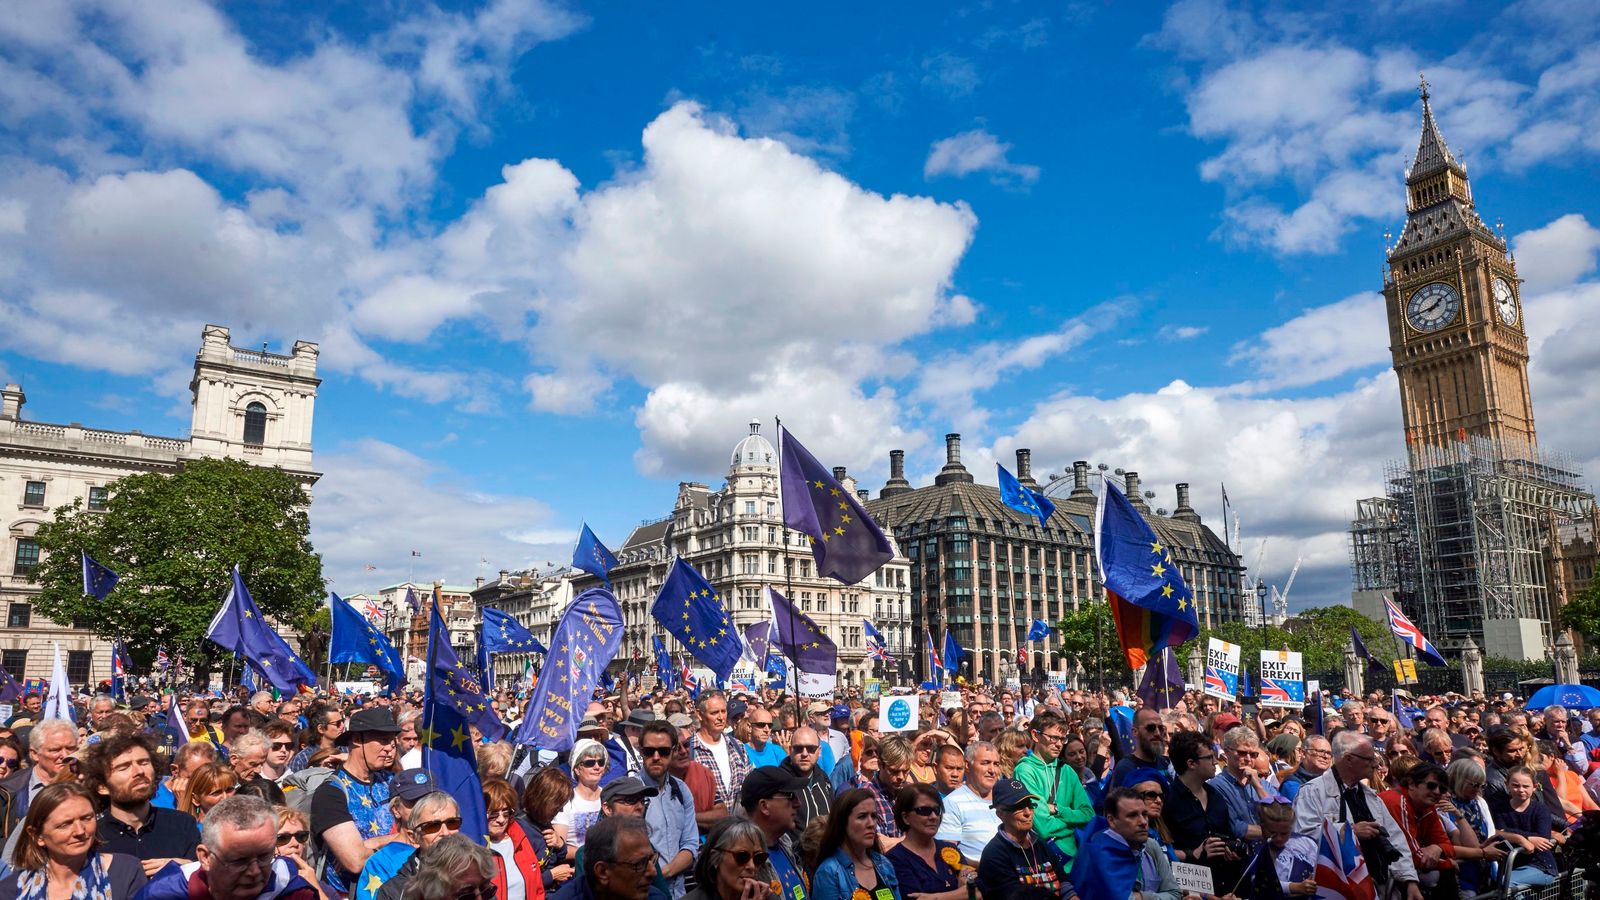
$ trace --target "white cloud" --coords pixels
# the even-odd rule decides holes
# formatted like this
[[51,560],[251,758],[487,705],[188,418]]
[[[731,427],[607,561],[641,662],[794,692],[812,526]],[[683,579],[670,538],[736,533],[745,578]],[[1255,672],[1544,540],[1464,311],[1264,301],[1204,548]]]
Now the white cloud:
[[973,96],[982,80],[974,63],[969,59],[945,52],[941,52],[925,58],[922,62],[923,77],[922,82],[924,87],[941,93],[952,99],[962,99]]
[[1390,358],[1387,343],[1388,326],[1383,296],[1376,292],[1363,292],[1333,303],[1308,309],[1290,320],[1235,345],[1232,352],[1232,361],[1248,363],[1261,378],[1251,389],[1258,390],[1310,385],[1387,362]]
[[[492,493],[429,460],[390,444],[368,438],[318,455],[317,464],[326,473],[313,490],[312,537],[336,592],[346,594],[400,581],[409,575],[413,548],[423,555],[416,561],[418,580],[436,578],[467,585],[481,571],[479,559],[491,559],[497,567],[520,568],[559,558],[576,527],[553,521],[551,509],[533,497]],[[364,571],[367,564],[377,567],[375,572]]]
[[1589,224],[1583,215],[1571,212],[1542,227],[1518,234],[1513,241],[1513,251],[1517,257],[1518,273],[1525,279],[1524,292],[1540,292],[1568,286],[1595,269],[1596,255],[1600,250],[1600,230]]
[[1000,141],[984,129],[975,129],[936,141],[932,146],[924,166],[924,176],[929,179],[943,175],[960,177],[979,172],[987,172],[994,183],[1009,186],[1026,186],[1036,182],[1041,172],[1038,166],[1012,162],[1007,157],[1012,145]]
[[1158,334],[1161,339],[1183,341],[1192,340],[1205,335],[1210,331],[1209,326],[1183,325],[1164,325],[1159,329]]

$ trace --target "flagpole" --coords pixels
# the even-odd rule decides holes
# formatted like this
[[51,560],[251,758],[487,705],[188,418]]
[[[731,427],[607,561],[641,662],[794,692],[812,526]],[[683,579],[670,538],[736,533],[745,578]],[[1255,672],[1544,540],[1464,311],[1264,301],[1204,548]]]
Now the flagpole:
[[[785,521],[783,528],[783,537],[786,596],[788,603],[788,615],[790,627],[789,643],[792,674],[791,683],[793,687],[797,722],[804,722],[800,698],[799,683],[799,664],[794,640],[796,632],[795,612],[792,582],[795,563],[789,552],[789,529]],[[780,417],[774,417],[779,445],[780,476],[779,481],[779,502],[781,507],[783,500],[781,467],[783,463],[783,451],[784,434]]]

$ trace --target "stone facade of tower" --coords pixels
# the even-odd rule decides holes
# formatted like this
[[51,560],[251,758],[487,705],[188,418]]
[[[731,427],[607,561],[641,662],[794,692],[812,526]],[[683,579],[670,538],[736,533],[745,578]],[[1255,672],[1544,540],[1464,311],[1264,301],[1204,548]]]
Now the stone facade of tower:
[[19,384],[8,384],[0,393],[0,558],[0,661],[16,678],[48,676],[53,660],[52,644],[60,642],[71,682],[77,686],[109,677],[111,647],[88,631],[45,620],[32,611],[38,587],[27,580],[41,554],[34,537],[54,509],[81,497],[90,511],[106,504],[114,481],[129,474],[174,471],[187,459],[226,457],[285,468],[310,487],[319,477],[312,467],[312,420],[317,389],[317,344],[296,341],[289,356],[231,346],[228,328],[208,324],[204,330],[192,380],[192,434],[187,437],[167,437],[86,427],[76,422],[61,424],[33,421],[24,416],[26,396]]

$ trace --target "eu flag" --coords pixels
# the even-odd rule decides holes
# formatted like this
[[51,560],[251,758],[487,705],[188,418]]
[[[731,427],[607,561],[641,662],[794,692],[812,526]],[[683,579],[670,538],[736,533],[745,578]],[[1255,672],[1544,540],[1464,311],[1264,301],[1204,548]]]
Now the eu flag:
[[1365,658],[1368,662],[1369,671],[1375,671],[1383,667],[1382,661],[1368,649],[1355,626],[1351,625],[1351,632],[1354,651],[1358,658]]
[[781,652],[792,660],[800,670],[800,692],[811,695],[836,689],[837,647],[809,616],[800,611],[793,602],[777,591],[767,587],[777,632],[774,641]]
[[1096,556],[1126,659],[1133,669],[1145,664],[1152,654],[1163,648],[1180,646],[1199,630],[1193,593],[1188,589],[1170,551],[1116,486],[1107,480],[1099,499],[1095,532]]
[[85,550],[81,554],[83,585],[83,591],[86,596],[91,596],[100,601],[104,600],[121,578],[116,572],[92,559]]
[[429,617],[427,672],[424,693],[422,726],[418,732],[419,743],[424,748],[423,763],[437,788],[456,799],[462,821],[461,831],[480,844],[486,840],[487,814],[476,762],[476,745],[472,738],[468,717],[474,704],[482,705],[482,697],[461,689],[463,680],[476,691],[476,685],[461,676],[457,659],[439,610],[436,591]]
[[531,637],[531,652],[548,656],[550,651],[535,637]]
[[6,702],[15,703],[20,701],[24,695],[23,686],[4,667],[0,665],[0,702]]
[[894,557],[889,541],[856,498],[839,483],[787,430],[780,427],[781,465],[780,493],[784,525],[808,535],[819,575],[831,577],[847,585],[857,584]]
[[664,643],[659,635],[652,635],[656,674],[667,691],[676,691],[678,687],[677,671],[667,651]]
[[352,663],[371,664],[387,674],[390,690],[395,692],[405,683],[405,670],[402,661],[390,642],[371,622],[335,593],[330,600],[332,631],[329,644],[329,662],[334,663]]
[[539,677],[513,743],[559,752],[571,750],[579,726],[595,688],[598,675],[616,656],[622,642],[623,620],[620,604],[608,589],[597,587],[582,592],[564,611],[553,632],[548,664]]
[[[449,632],[444,630],[445,637],[437,648],[430,648],[430,678],[438,678],[447,685],[446,696],[461,715],[491,741],[501,739],[507,730],[486,698],[476,673],[462,663],[449,641]],[[440,601],[436,589],[430,614],[430,630],[434,618],[440,617]]]
[[1025,640],[1031,642],[1045,639],[1051,633],[1052,629],[1047,623],[1042,620],[1035,618],[1032,622]]
[[595,535],[585,522],[574,552],[572,564],[574,568],[591,573],[602,579],[609,590],[610,586],[608,572],[618,564],[616,558]]
[[705,578],[681,557],[676,559],[651,608],[652,616],[694,656],[714,672],[719,680],[725,680],[743,655],[743,644],[731,616]]
[[1146,666],[1143,677],[1135,692],[1150,708],[1171,709],[1177,701],[1182,699],[1186,689],[1185,679],[1178,662],[1176,653],[1170,648],[1166,648]]
[[232,587],[208,627],[207,638],[227,650],[245,659],[279,691],[293,693],[303,686],[311,688],[317,684],[316,675],[292,650],[280,635],[266,623],[242,580],[239,568],[236,564],[232,571]]
[[480,642],[486,646],[489,653],[534,652],[537,643],[530,632],[510,614],[492,607],[483,607],[482,612],[482,623],[480,631]]
[[997,463],[998,480],[1001,500],[1007,506],[1025,514],[1038,517],[1042,526],[1055,511],[1055,505],[1043,492],[1023,486],[1017,478],[1002,465]]

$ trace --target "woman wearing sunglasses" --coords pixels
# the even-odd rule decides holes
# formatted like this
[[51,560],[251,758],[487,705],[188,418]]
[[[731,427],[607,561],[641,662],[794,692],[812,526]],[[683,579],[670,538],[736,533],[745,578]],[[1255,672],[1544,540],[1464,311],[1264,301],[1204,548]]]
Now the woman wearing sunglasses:
[[885,855],[893,866],[903,895],[921,895],[921,900],[965,900],[966,885],[976,878],[976,869],[964,865],[956,842],[935,840],[943,815],[943,802],[937,790],[930,785],[914,784],[902,789],[894,802],[894,817],[905,838]]
[[582,847],[588,829],[601,817],[600,782],[609,764],[609,756],[603,745],[595,740],[584,738],[577,741],[569,756],[570,764],[575,784],[573,796],[552,821],[556,838],[575,849]]
[[290,807],[280,805],[275,807],[277,822],[277,855],[290,859],[295,864],[298,874],[317,889],[324,899],[328,894],[323,890],[314,869],[306,858],[306,852],[310,841],[309,818],[305,813]]
[[809,863],[814,869],[812,900],[902,900],[894,865],[877,849],[879,812],[874,792],[865,788],[854,788],[841,793],[833,803],[816,854]]
[[683,900],[771,900],[772,886],[777,884],[776,875],[770,864],[765,837],[761,829],[748,819],[731,817],[718,822],[709,832],[693,871],[698,888],[686,896]]
[[[364,888],[376,891],[376,900],[400,900],[408,883],[428,861],[427,852],[450,836],[459,834],[462,824],[459,806],[454,798],[440,791],[434,791],[423,796],[414,804],[403,830],[404,837],[416,849],[395,873],[379,884],[374,884],[374,873],[365,868],[361,874],[359,884]],[[488,857],[489,873],[487,878],[491,891],[494,871],[492,857]],[[394,841],[384,847],[400,846],[401,841]]]
[[490,778],[483,782],[482,788],[487,816],[487,835],[490,848],[496,855],[496,872],[495,882],[500,900],[542,900],[545,895],[538,859],[539,851],[530,840],[521,822],[517,818],[518,805],[516,792],[508,782],[499,778]]

